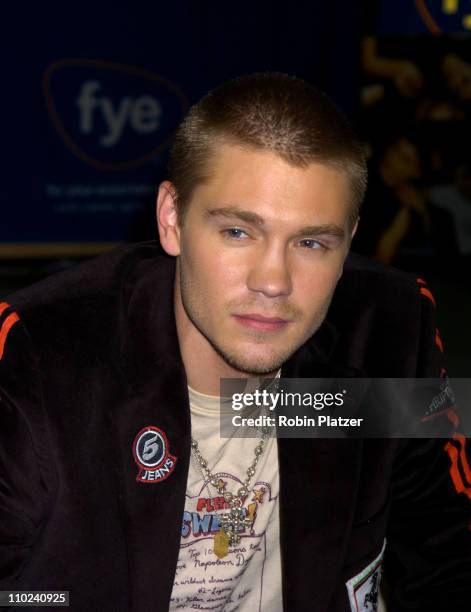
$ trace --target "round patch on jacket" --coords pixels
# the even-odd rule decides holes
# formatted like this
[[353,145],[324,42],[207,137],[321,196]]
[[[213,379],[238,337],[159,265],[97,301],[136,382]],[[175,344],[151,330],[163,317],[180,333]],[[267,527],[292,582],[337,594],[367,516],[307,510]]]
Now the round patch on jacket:
[[134,440],[133,445],[133,454],[136,464],[140,468],[136,480],[145,483],[156,483],[165,480],[173,471],[177,461],[176,457],[170,454],[168,440],[164,431],[154,426],[147,426],[139,431]]

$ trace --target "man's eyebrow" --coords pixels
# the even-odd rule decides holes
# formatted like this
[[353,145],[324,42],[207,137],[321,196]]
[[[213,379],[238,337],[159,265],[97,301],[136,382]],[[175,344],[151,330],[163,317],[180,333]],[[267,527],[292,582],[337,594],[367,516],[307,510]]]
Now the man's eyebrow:
[[323,235],[330,236],[342,239],[345,238],[346,233],[343,228],[335,224],[322,224],[324,225],[312,226],[308,226],[303,228],[296,232],[295,237],[304,236],[316,236]]
[[[236,218],[245,222],[260,226],[265,226],[265,220],[257,214],[250,211],[245,210],[235,207],[225,207],[205,209],[205,216],[212,217]],[[335,224],[324,224],[318,225],[306,226],[295,233],[295,237],[304,236],[310,236],[329,235],[341,239],[345,239],[345,230],[341,227]]]
[[261,226],[265,224],[265,222],[263,218],[257,214],[249,211],[244,210],[234,206],[235,207],[225,207],[210,209],[205,209],[205,215],[211,217],[226,217],[237,218],[245,222]]

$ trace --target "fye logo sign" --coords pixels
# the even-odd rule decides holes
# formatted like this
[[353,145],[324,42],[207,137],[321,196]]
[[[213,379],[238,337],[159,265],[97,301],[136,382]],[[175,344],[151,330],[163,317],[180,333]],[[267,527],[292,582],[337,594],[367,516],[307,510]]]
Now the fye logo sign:
[[77,60],[63,60],[50,66],[44,74],[43,88],[46,105],[53,124],[64,144],[81,160],[102,170],[121,170],[138,166],[157,156],[165,148],[188,106],[186,98],[176,85],[147,70],[103,61]]
[[105,95],[105,90],[101,81],[86,81],[82,86],[76,103],[79,108],[79,128],[82,134],[90,134],[96,137],[100,145],[104,147],[116,146],[121,140],[126,125],[139,134],[149,134],[156,133],[160,125],[162,110],[161,104],[157,98],[149,95],[145,95],[135,98],[126,96],[115,101]]

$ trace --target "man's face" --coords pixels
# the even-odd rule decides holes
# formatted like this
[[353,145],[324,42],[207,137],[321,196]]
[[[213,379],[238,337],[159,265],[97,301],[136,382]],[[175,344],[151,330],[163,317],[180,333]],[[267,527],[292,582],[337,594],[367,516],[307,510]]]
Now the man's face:
[[226,145],[219,149],[211,168],[211,179],[196,188],[178,235],[179,249],[176,285],[176,319],[185,337],[179,341],[213,363],[215,357],[240,372],[258,375],[274,372],[316,331],[325,317],[349,247],[352,230],[349,219],[351,193],[345,174],[324,164],[312,164],[305,168],[293,167],[271,152],[248,151],[238,147]]

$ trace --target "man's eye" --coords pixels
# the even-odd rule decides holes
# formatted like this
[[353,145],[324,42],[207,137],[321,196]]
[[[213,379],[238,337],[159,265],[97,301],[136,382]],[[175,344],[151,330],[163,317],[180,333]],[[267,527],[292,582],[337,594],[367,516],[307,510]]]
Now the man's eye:
[[243,230],[239,228],[230,228],[223,230],[223,234],[228,237],[234,239],[239,240],[248,237],[248,234]]
[[300,241],[300,245],[305,248],[314,250],[316,249],[320,249],[325,250],[327,247],[323,244],[313,239],[306,239]]

